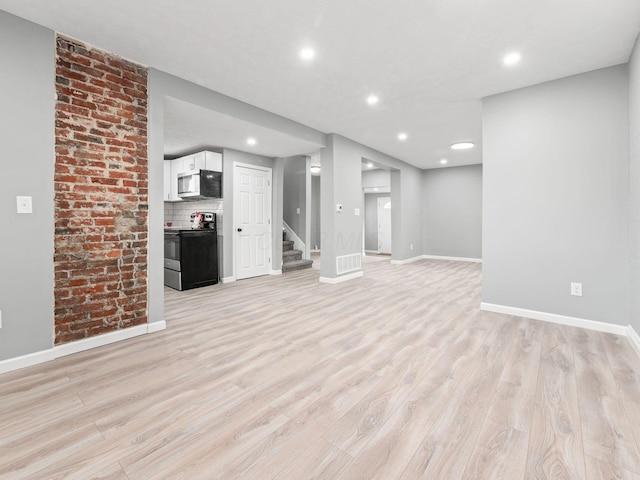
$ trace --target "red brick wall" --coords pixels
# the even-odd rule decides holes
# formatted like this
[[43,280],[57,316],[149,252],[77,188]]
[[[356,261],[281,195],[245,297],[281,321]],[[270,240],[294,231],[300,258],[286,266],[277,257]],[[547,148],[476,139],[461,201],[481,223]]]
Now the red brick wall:
[[56,54],[56,101],[55,220],[55,343],[59,344],[141,324],[147,323],[147,264],[148,176],[147,153],[147,69],[141,66],[58,35]]

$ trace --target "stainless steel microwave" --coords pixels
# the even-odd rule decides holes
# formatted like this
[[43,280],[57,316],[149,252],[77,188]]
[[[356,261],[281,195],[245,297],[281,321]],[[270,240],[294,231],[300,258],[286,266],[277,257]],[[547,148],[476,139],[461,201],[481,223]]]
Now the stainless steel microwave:
[[207,198],[222,198],[222,173],[210,170],[202,170],[197,170],[180,173],[178,175],[178,196],[185,200],[195,200]]

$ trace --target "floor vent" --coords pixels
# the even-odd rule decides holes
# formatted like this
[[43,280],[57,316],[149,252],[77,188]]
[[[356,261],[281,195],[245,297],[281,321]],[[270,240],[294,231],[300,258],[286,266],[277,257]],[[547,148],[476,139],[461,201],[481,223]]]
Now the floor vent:
[[362,255],[358,253],[354,254],[340,256],[336,257],[336,274],[339,275],[355,271],[361,270],[361,263]]

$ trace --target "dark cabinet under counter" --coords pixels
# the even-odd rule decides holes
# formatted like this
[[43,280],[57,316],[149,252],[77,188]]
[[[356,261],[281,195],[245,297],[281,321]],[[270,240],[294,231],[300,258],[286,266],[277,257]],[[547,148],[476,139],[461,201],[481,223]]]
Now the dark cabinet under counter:
[[219,277],[217,235],[216,229],[189,230],[176,230],[166,229],[164,233],[165,254],[164,263],[164,284],[177,290],[184,290],[211,285],[218,283]]

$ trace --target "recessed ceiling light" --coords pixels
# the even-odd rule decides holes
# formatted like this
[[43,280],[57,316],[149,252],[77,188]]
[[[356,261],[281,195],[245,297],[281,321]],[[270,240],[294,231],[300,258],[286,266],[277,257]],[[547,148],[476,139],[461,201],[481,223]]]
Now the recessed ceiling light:
[[365,165],[369,168],[373,168],[374,164],[373,166],[373,163],[370,162]]
[[379,99],[377,96],[373,94],[366,98],[367,103],[372,106],[378,103]]
[[308,47],[304,47],[300,52],[300,57],[304,60],[310,60],[314,58],[315,56],[315,52],[312,48]]
[[440,162],[440,164],[444,165],[448,163],[447,159],[441,159]]
[[408,135],[406,133],[402,132],[403,133],[399,133],[397,137],[399,139],[397,140],[403,141],[407,139],[408,137]]
[[378,191],[378,188],[376,187],[375,186],[374,191]]
[[255,138],[251,137],[247,139],[246,143],[251,146],[256,145],[257,142]]
[[503,58],[503,64],[507,66],[511,66],[515,65],[519,63],[521,59],[521,54],[517,52],[513,52],[508,54]]
[[469,149],[474,147],[474,143],[470,142],[459,142],[451,145],[450,148],[456,150],[460,150]]

